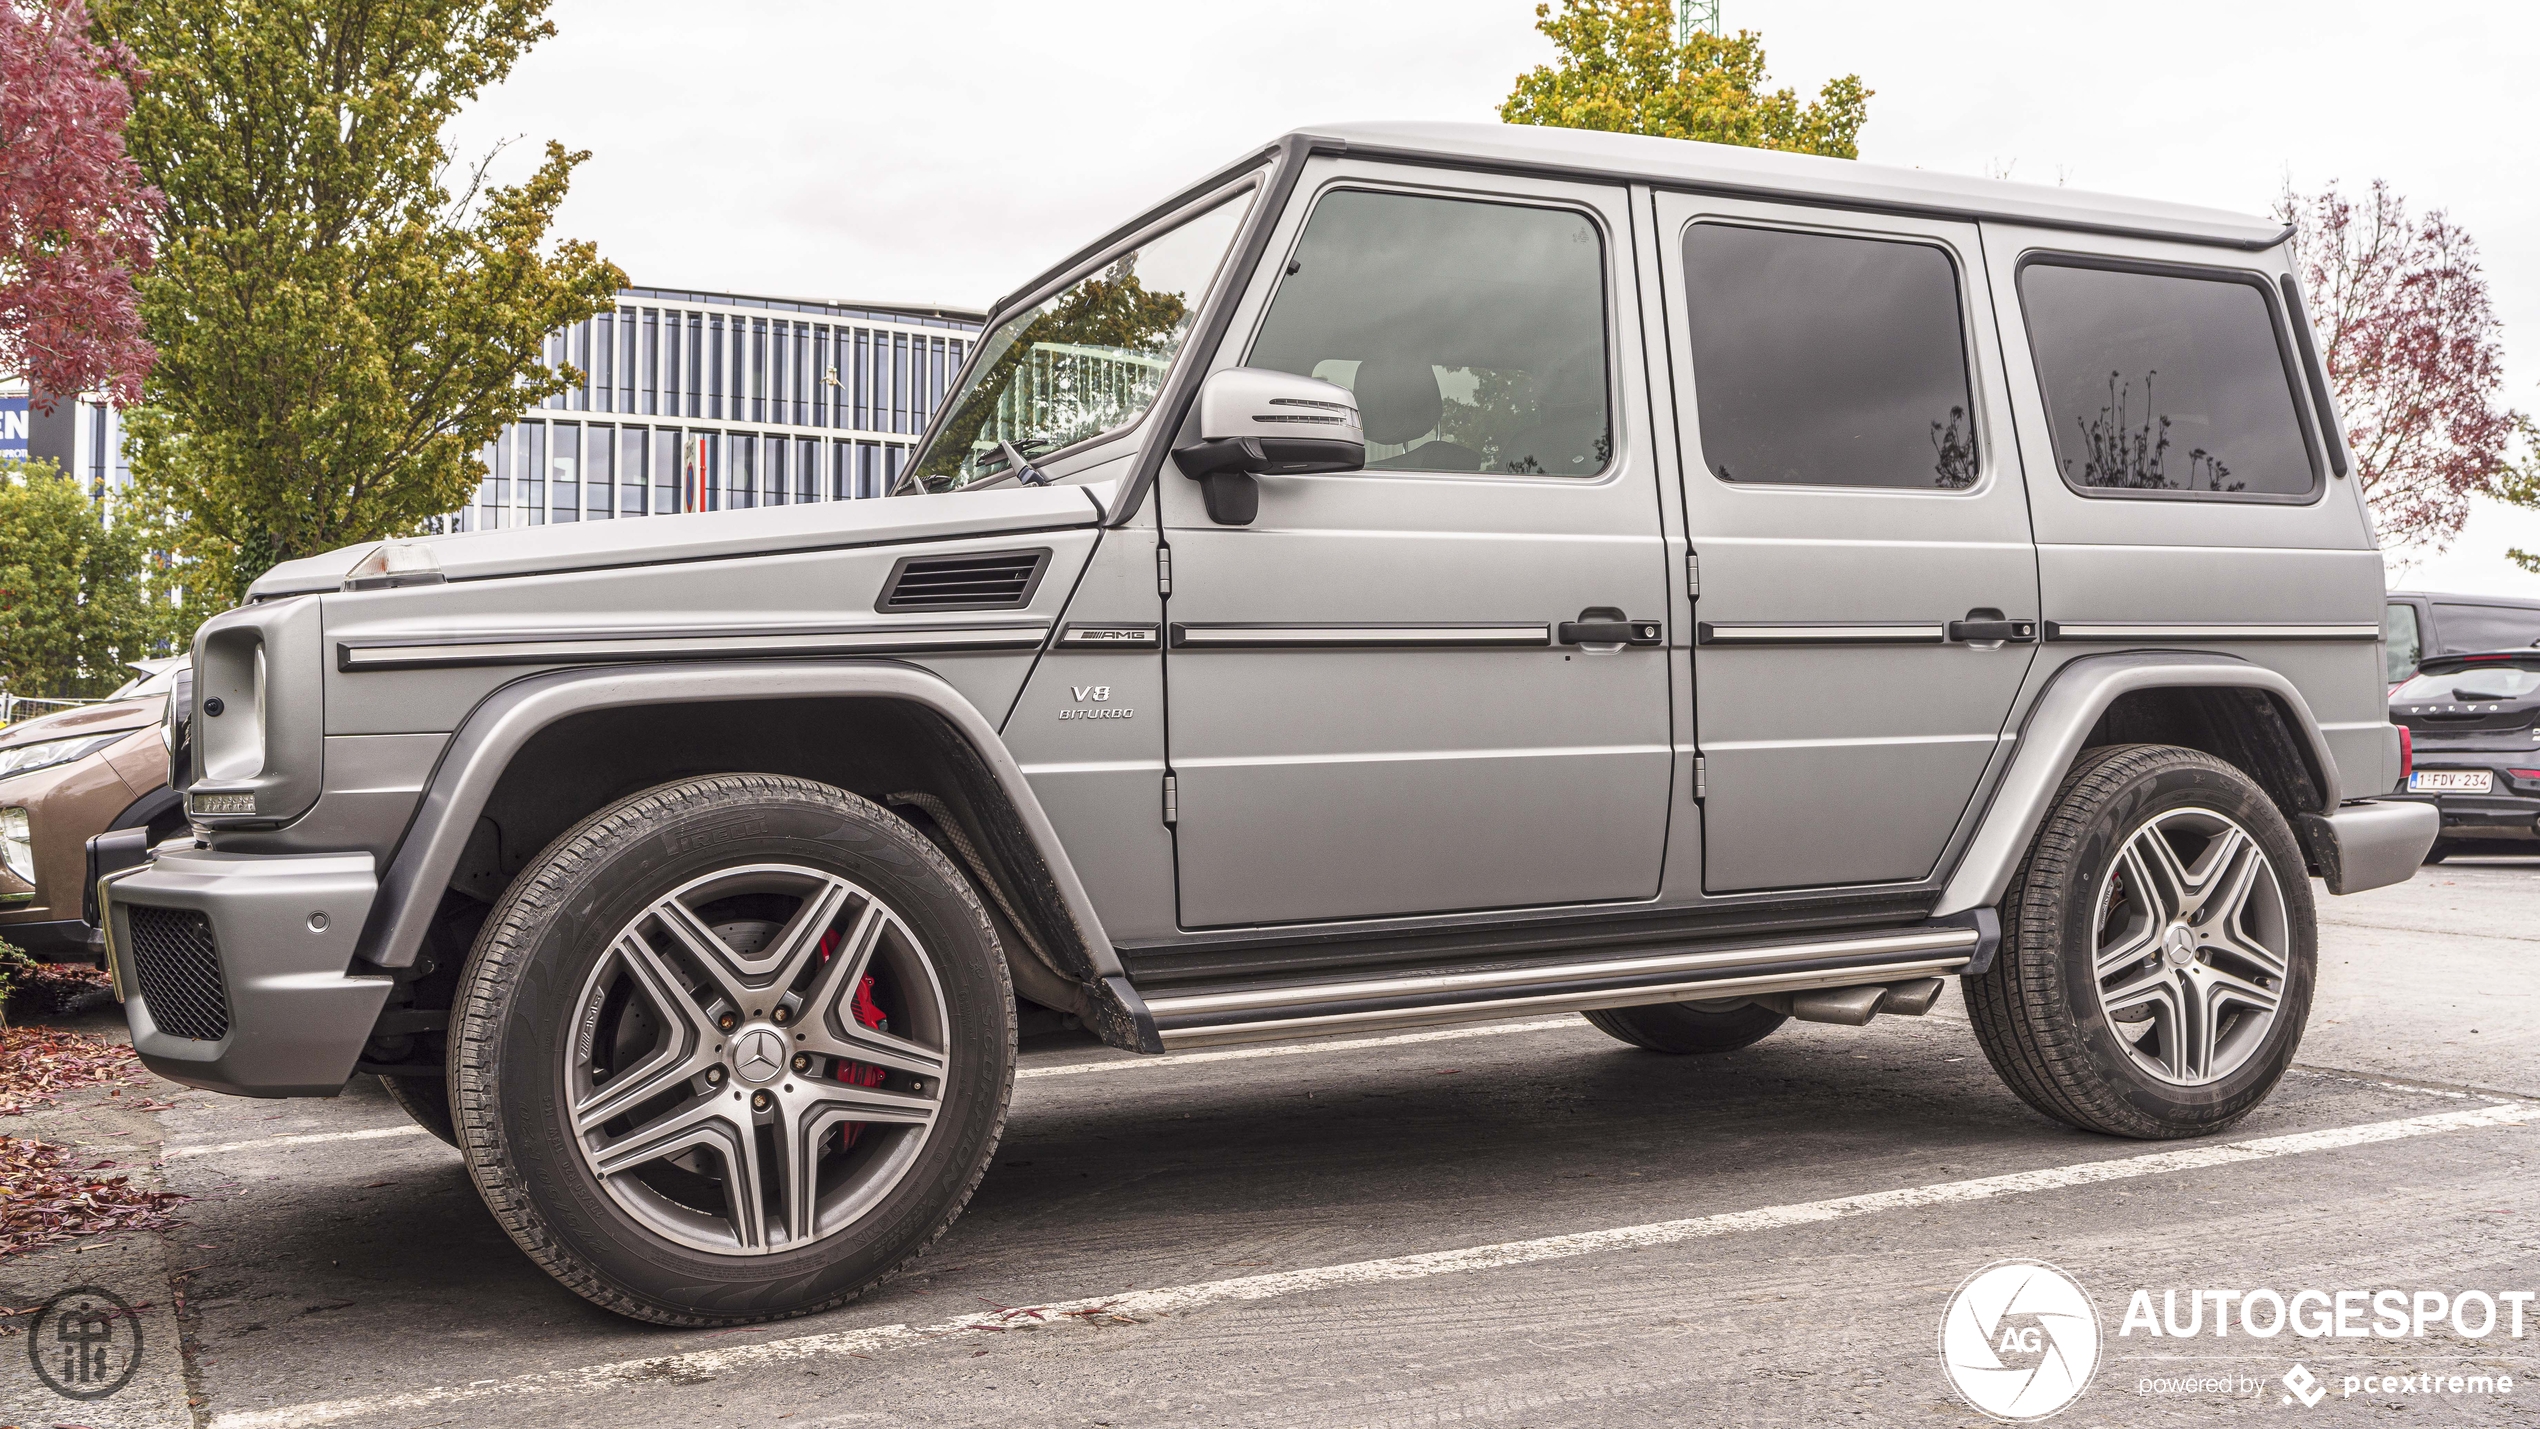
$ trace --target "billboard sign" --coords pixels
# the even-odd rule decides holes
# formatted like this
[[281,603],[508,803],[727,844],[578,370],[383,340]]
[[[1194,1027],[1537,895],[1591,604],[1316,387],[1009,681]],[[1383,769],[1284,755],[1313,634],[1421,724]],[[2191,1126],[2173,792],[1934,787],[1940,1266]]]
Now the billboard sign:
[[20,396],[0,396],[0,459],[26,459],[29,449],[29,397]]

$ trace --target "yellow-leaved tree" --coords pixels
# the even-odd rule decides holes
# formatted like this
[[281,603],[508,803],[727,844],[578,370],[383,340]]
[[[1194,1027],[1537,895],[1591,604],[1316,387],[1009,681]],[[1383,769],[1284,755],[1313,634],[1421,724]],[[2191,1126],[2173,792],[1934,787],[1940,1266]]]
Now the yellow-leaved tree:
[[1872,93],[1855,74],[1828,81],[1813,102],[1804,103],[1790,87],[1768,91],[1762,36],[1745,30],[1729,38],[1696,31],[1679,45],[1670,0],[1563,0],[1557,16],[1548,3],[1536,6],[1537,28],[1555,43],[1556,61],[1521,76],[1499,112],[1504,122],[1640,134],[1857,159],[1857,140]]

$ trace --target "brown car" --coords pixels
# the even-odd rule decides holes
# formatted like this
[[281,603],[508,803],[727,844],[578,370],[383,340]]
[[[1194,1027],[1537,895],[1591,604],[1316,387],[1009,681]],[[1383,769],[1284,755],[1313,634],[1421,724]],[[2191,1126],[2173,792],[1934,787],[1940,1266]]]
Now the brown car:
[[84,961],[98,957],[99,935],[83,914],[87,839],[110,829],[148,828],[153,843],[184,828],[182,803],[166,786],[167,756],[159,732],[174,671],[184,662],[172,660],[142,662],[143,675],[101,701],[0,728],[0,939],[46,961]]

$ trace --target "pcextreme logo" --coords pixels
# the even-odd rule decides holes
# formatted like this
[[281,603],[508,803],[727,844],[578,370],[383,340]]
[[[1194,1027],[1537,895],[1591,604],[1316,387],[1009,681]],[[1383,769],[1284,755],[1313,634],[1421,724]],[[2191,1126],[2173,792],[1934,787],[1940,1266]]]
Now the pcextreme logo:
[[1946,1304],[1940,1334],[1941,1360],[1951,1386],[1966,1404],[1989,1417],[2011,1423],[2046,1419],[2071,1405],[2089,1385],[2098,1366],[2101,1347],[2100,1323],[2089,1297],[2073,1279],[2055,1266],[2028,1260],[2005,1260],[1983,1267],[1964,1281]]

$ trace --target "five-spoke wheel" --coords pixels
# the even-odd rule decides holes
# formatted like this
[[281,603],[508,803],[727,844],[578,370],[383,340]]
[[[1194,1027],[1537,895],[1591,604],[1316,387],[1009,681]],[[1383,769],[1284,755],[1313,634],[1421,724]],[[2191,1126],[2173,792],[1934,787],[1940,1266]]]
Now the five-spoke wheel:
[[943,1100],[949,1015],[928,957],[907,924],[876,894],[832,872],[794,864],[760,863],[719,870],[666,893],[620,930],[586,980],[576,1006],[564,1077],[584,1161],[619,1206],[669,1239],[710,1251],[756,1254],[805,1244],[850,1224],[905,1176],[935,1125]]
[[2155,1076],[2184,1085],[2208,1084],[2234,1072],[2262,1047],[2278,1013],[2288,969],[2289,923],[2281,881],[2254,837],[2226,816],[2205,808],[2184,806],[2149,818],[2127,839],[2105,880],[2095,934],[2094,983],[2100,1008],[2115,1025],[2137,1063]]
[[489,1206],[523,1249],[574,1290],[617,1311],[672,1324],[729,1323],[807,1312],[848,1298],[893,1272],[949,1226],[983,1173],[999,1134],[1012,1076],[1014,1005],[1001,945],[973,888],[922,834],[883,808],[830,786],[778,776],[733,775],[687,781],[634,795],[562,835],[514,880],[486,922],[461,980],[454,1022],[451,1105],[463,1152]]
[[1963,981],[1977,1040],[2003,1079],[2037,1110],[2084,1128],[2137,1137],[2189,1136],[2226,1128],[2262,1100],[2292,1061],[2308,1011],[2317,955],[2313,908],[2304,864],[2282,811],[2243,772],[2208,754],[2170,746],[2122,745],[2089,750],[2070,772],[2002,902],[2003,941],[1991,969]]

